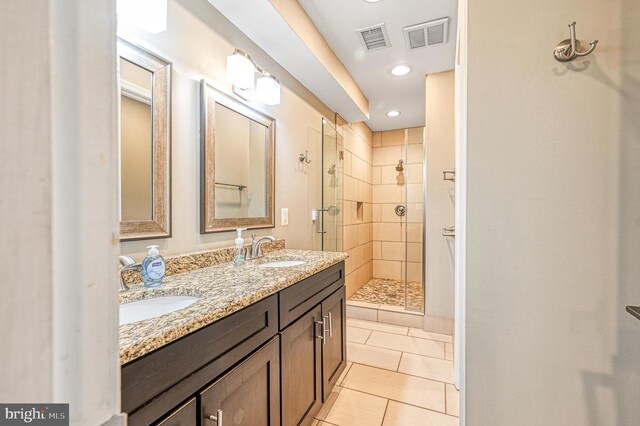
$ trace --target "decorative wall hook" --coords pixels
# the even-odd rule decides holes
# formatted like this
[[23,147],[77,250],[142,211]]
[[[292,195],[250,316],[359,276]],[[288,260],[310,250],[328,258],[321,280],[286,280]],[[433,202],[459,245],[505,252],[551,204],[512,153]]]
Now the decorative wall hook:
[[304,154],[299,154],[299,161],[302,163],[310,164],[311,162],[311,161],[308,157],[308,151],[305,151]]
[[575,58],[588,55],[594,51],[599,40],[590,41],[590,47],[585,51],[579,51],[583,47],[578,39],[577,41],[575,28],[576,22],[569,23],[570,34],[570,38],[564,40],[558,44],[554,51],[554,55],[555,59],[561,62],[566,62],[574,60]]

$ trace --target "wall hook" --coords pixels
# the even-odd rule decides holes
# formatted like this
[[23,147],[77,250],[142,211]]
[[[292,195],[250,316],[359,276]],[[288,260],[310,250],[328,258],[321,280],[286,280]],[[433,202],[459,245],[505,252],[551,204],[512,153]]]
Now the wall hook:
[[578,39],[577,41],[575,28],[576,22],[569,23],[570,34],[570,38],[564,40],[558,44],[554,51],[554,55],[555,59],[561,62],[566,62],[571,61],[578,57],[586,56],[590,54],[595,50],[598,40],[590,41],[590,47],[585,51],[579,51],[583,47]]
[[299,154],[299,161],[302,163],[310,164],[311,162],[311,161],[308,157],[308,152],[306,149],[303,155],[303,153]]

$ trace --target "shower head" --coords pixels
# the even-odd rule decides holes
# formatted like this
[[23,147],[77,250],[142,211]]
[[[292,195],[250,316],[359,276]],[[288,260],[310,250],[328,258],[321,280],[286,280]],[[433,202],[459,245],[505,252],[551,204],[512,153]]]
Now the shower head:
[[334,175],[335,173],[336,168],[335,164],[332,164],[328,171],[326,172],[330,175]]
[[401,159],[400,159],[397,166],[396,167],[396,171],[401,172],[403,172],[404,168],[403,164],[403,160]]

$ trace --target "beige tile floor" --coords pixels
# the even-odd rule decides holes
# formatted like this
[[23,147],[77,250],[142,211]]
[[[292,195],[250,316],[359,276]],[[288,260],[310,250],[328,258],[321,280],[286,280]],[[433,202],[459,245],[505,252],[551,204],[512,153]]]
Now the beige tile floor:
[[419,329],[351,319],[347,319],[347,366],[328,400],[316,417],[312,426],[459,426],[459,394],[453,385],[452,336],[426,332]]

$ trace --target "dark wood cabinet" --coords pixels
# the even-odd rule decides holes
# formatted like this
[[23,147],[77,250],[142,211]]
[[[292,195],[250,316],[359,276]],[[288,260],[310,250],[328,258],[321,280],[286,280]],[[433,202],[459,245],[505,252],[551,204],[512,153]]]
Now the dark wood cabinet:
[[306,424],[311,422],[321,407],[322,401],[322,343],[321,338],[322,320],[321,307],[319,305],[297,320],[281,333],[281,350],[282,372],[281,378],[282,396],[282,424],[286,426]]
[[197,409],[196,398],[191,398],[191,399],[179,407],[168,415],[162,420],[156,423],[157,426],[197,426]]
[[215,379],[220,376],[278,333],[278,305],[277,296],[273,295],[232,314],[195,332],[173,342],[122,367],[122,409],[129,414],[128,422],[129,426],[147,426],[153,423]]
[[240,426],[280,426],[280,400],[279,377],[280,373],[279,354],[279,338],[276,337],[263,347],[200,393],[201,403],[201,424],[223,426],[229,425]]
[[122,410],[128,413],[129,426],[310,426],[346,366],[346,306],[344,282],[344,262],[340,262],[278,292],[122,366]]
[[322,347],[322,373],[323,403],[327,399],[332,390],[346,366],[346,292],[344,286],[322,302],[321,309],[326,328],[324,340]]

